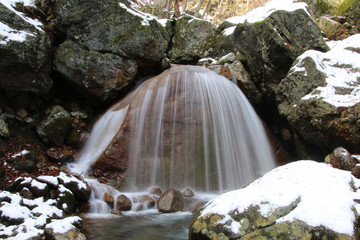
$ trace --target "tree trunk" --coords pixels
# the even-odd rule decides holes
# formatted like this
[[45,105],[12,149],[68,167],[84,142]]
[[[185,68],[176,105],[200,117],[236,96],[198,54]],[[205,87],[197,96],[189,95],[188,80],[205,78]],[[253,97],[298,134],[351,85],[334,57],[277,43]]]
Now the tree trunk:
[[206,15],[210,9],[211,4],[211,0],[209,0],[205,8],[203,15],[203,19],[205,19]]
[[198,4],[196,9],[195,14],[198,15],[201,9],[202,3],[203,5],[204,0],[200,0]]
[[184,13],[186,10],[188,1],[186,0],[184,0],[183,11]]
[[176,18],[180,17],[179,1],[180,0],[175,0],[174,5],[174,17]]

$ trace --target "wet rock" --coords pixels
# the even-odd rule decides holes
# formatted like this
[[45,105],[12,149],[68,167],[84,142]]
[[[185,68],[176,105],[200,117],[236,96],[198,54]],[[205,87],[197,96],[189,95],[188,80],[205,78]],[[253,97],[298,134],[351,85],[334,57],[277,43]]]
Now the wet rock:
[[192,191],[189,187],[185,189],[182,193],[184,197],[194,197],[195,195],[193,191]]
[[329,160],[329,163],[333,166],[340,169],[350,171],[354,168],[357,163],[352,157],[350,153],[344,148],[342,147],[338,147],[328,156]]
[[132,206],[131,200],[127,197],[124,195],[120,195],[117,197],[115,209],[118,211],[127,211],[131,210]]
[[60,106],[56,105],[45,111],[45,115],[42,121],[38,125],[36,129],[37,132],[44,142],[51,145],[60,146],[62,145],[66,136],[68,132],[71,128],[72,121],[69,113],[64,109]]
[[[137,71],[137,64],[135,60],[131,60],[109,53],[105,53],[105,54],[85,49],[71,40],[69,40],[60,45],[55,55],[54,63],[56,71],[58,71],[62,76],[79,90],[90,97],[94,97],[102,101],[108,100],[113,98],[132,81]],[[80,79],[78,75],[82,76]]]
[[5,137],[9,137],[10,135],[7,123],[2,119],[0,119],[0,136]]
[[43,24],[36,20],[23,17],[9,4],[0,4],[0,22],[4,25],[0,41],[0,50],[2,58],[0,60],[0,88],[7,90],[22,91],[28,91],[42,94],[49,92],[53,84],[50,77],[51,65],[51,42],[47,34],[39,27]]
[[147,208],[150,208],[155,206],[155,201],[151,196],[147,195],[142,195],[144,196],[140,196],[137,200],[137,202],[138,202]]
[[184,209],[184,198],[181,192],[177,190],[173,189],[170,189],[161,195],[157,201],[157,207],[159,212],[162,212],[167,213],[181,211]]
[[316,20],[316,21],[321,30],[323,31],[326,37],[330,40],[341,40],[345,39],[350,36],[350,35],[344,26],[340,23],[328,17],[324,16],[321,17]]
[[288,120],[290,124],[305,141],[310,144],[317,147],[316,151],[324,151],[328,152],[339,146],[343,146],[351,152],[360,152],[359,144],[360,136],[356,133],[360,132],[359,117],[356,113],[360,111],[360,99],[356,93],[360,87],[359,81],[357,80],[360,76],[360,67],[356,62],[360,61],[360,55],[358,43],[360,40],[360,34],[356,34],[340,42],[328,52],[324,53],[317,51],[307,51],[296,60],[287,75],[277,87],[276,94],[279,112]]
[[109,204],[113,205],[114,203],[114,198],[111,194],[107,193],[104,193],[103,200],[104,201]]
[[162,194],[162,190],[158,187],[154,187],[150,189],[149,193],[154,195],[161,196]]
[[171,61],[175,63],[196,63],[200,58],[206,57],[208,49],[212,47],[212,39],[214,38],[215,34],[216,25],[208,21],[203,20],[187,15],[185,15],[175,21],[174,34],[171,47],[168,54]]

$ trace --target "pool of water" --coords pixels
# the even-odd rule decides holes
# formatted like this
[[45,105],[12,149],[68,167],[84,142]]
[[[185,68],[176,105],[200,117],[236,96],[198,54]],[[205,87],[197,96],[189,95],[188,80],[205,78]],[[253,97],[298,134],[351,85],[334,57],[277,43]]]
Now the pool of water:
[[130,240],[160,240],[158,239],[167,240],[181,240],[188,239],[189,226],[193,217],[193,213],[188,212],[172,213],[166,214],[150,210],[137,213],[133,212],[117,217],[112,217],[101,215],[98,216],[94,215],[87,216],[84,220],[84,225],[87,232],[87,240],[113,239]]

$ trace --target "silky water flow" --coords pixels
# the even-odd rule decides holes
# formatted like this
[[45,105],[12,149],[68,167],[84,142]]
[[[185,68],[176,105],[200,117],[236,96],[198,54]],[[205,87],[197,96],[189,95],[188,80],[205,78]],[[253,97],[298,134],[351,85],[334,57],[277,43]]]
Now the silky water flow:
[[[126,163],[126,168],[124,181],[125,191],[133,192],[145,190],[153,186],[158,186],[164,190],[171,188],[181,189],[188,187],[200,192],[223,192],[227,190],[237,189],[247,184],[271,169],[275,166],[272,152],[261,121],[240,89],[231,81],[203,67],[195,66],[175,66],[159,75],[147,80],[125,98],[114,105],[97,121],[83,150],[77,163],[72,166],[72,170],[84,174],[101,159],[108,157],[109,153],[118,150],[121,142],[121,152],[119,161]],[[116,195],[121,193],[116,190],[100,184],[95,180],[90,180],[93,190],[93,212],[110,212],[111,210],[101,199],[104,192]]]

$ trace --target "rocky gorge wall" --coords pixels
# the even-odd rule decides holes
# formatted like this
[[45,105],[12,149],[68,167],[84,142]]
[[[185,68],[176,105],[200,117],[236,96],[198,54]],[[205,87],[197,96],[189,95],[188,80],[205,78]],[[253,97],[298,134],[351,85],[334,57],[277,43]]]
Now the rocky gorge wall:
[[[312,109],[307,106],[298,110],[294,108],[300,115],[296,116],[284,107],[298,105],[306,94],[325,83],[326,71],[311,70],[302,76],[304,82],[315,82],[304,88],[294,84],[302,73],[291,74],[292,63],[303,65],[297,58],[308,50],[315,50],[320,54],[330,50],[319,27],[327,34],[337,32],[323,29],[328,25],[314,21],[304,3],[294,3],[288,6],[269,6],[256,9],[245,16],[228,19],[218,26],[210,22],[185,15],[178,19],[160,20],[153,16],[138,11],[133,2],[108,0],[103,2],[93,1],[60,1],[36,2],[36,6],[14,1],[10,3],[2,2],[0,20],[4,27],[0,48],[3,57],[0,64],[1,142],[7,144],[16,138],[30,140],[39,145],[42,151],[46,151],[45,158],[72,160],[73,154],[84,142],[94,118],[114,101],[122,97],[144,77],[161,72],[172,64],[199,64],[236,81],[283,148],[278,144],[275,151],[285,150],[294,158],[310,158],[320,159],[337,146],[343,146],[353,152],[359,151],[357,141],[357,103],[350,110],[348,106],[324,106],[318,98],[310,100],[323,107],[313,109],[306,119],[302,111]],[[325,36],[331,39],[341,39],[359,31],[359,21],[350,14],[343,17],[326,18],[347,33],[343,35]],[[346,67],[354,72],[356,80],[358,66],[345,63]],[[358,86],[354,80],[344,91],[349,93]],[[324,117],[317,115],[325,111],[331,119],[319,121]],[[319,127],[315,129],[312,122],[319,122]],[[356,45],[353,51],[356,58]]]
[[[87,138],[92,125],[99,115],[114,102],[123,97],[140,82],[149,76],[158,74],[173,64],[195,64],[202,65],[236,82],[252,104],[274,137],[274,150],[279,158],[286,160],[304,158],[321,160],[336,147],[342,146],[353,153],[359,153],[359,86],[360,60],[358,2],[343,16],[315,16],[317,12],[310,3],[310,15],[304,3],[280,6],[270,5],[253,11],[246,16],[228,19],[218,26],[208,21],[185,15],[178,19],[160,20],[153,16],[140,12],[132,2],[111,0],[35,1],[35,5],[22,1],[8,1],[0,0],[0,167],[1,189],[8,187],[9,183],[20,177],[47,175],[58,176],[60,171],[65,171],[65,163],[74,161]],[[93,169],[92,174],[103,182],[114,180],[98,169]],[[344,41],[328,43],[327,39]]]

